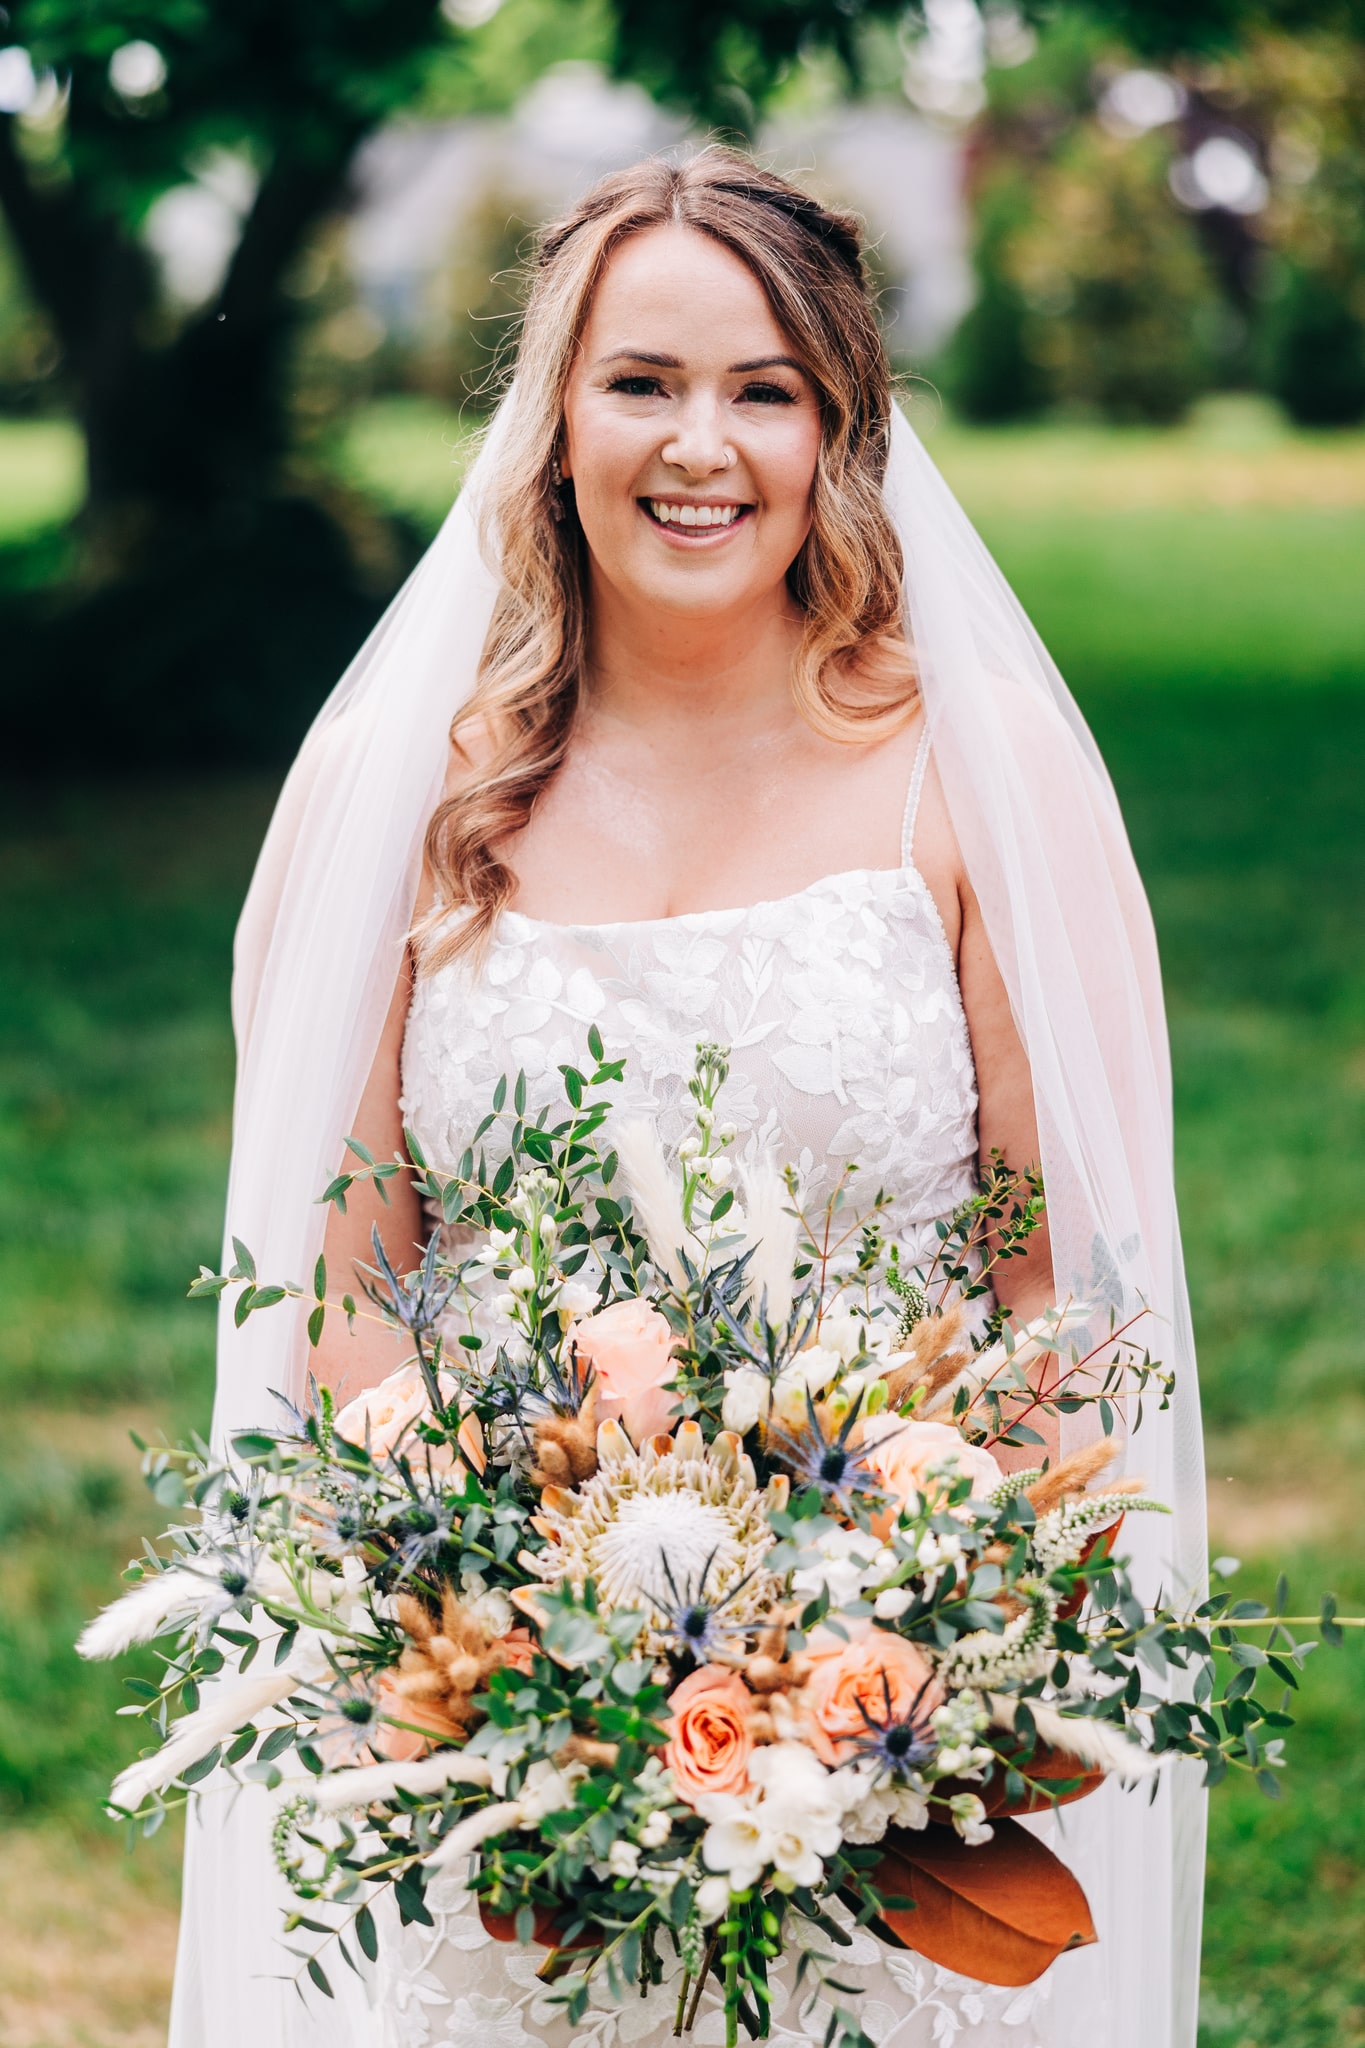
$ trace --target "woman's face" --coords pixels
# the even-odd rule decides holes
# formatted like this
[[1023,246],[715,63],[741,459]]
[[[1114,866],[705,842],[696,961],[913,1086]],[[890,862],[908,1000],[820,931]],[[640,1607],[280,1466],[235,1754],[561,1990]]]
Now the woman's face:
[[596,578],[632,605],[698,617],[747,610],[765,601],[786,604],[784,577],[806,538],[821,429],[819,399],[751,270],[727,248],[696,230],[670,225],[636,234],[617,248],[595,293],[567,393],[560,468],[571,479]]

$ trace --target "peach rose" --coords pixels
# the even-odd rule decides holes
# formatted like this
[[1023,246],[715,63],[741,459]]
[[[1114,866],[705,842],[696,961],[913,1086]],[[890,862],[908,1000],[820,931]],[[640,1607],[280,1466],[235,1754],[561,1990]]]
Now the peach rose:
[[675,1401],[663,1388],[679,1369],[671,1354],[676,1338],[665,1317],[641,1299],[621,1300],[570,1325],[569,1341],[576,1345],[581,1368],[590,1364],[597,1378],[599,1418],[620,1420],[636,1444],[671,1427]]
[[709,1664],[693,1672],[669,1696],[671,1715],[665,1758],[679,1798],[693,1805],[705,1793],[740,1793],[747,1788],[749,1761],[753,1747],[747,1723],[753,1697],[737,1674]]
[[813,1643],[810,1652],[814,1668],[801,1697],[811,1746],[822,1760],[833,1767],[853,1755],[853,1739],[868,1734],[868,1720],[880,1724],[925,1718],[943,1703],[943,1693],[922,1653],[900,1636],[877,1629],[857,1640],[822,1648]]
[[[414,1426],[424,1418],[430,1419],[430,1405],[425,1382],[417,1365],[409,1363],[375,1386],[364,1390],[336,1414],[336,1428],[349,1442],[365,1444],[368,1421],[368,1441],[372,1454],[379,1458],[394,1451],[401,1443],[405,1454],[421,1453],[430,1448],[434,1468],[449,1467],[453,1455],[446,1446],[428,1446],[413,1434]],[[453,1380],[442,1386],[442,1392],[453,1396],[455,1389]]]
[[891,1413],[872,1418],[866,1425],[863,1440],[868,1463],[903,1506],[937,1485],[927,1477],[929,1467],[955,1457],[958,1473],[971,1479],[972,1498],[985,1498],[1005,1475],[990,1451],[968,1443],[955,1427],[932,1422],[905,1420]]

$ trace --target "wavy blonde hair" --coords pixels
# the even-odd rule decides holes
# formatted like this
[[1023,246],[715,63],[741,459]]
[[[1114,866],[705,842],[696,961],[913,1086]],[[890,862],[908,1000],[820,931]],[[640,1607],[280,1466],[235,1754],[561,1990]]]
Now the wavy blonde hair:
[[[538,238],[515,366],[517,397],[482,514],[503,575],[474,690],[451,725],[452,746],[468,761],[462,736],[479,729],[481,760],[467,781],[436,808],[425,841],[439,901],[412,934],[420,967],[428,972],[464,952],[481,952],[517,881],[496,848],[526,825],[536,800],[565,759],[574,728],[589,648],[588,551],[569,485],[556,482],[566,390],[594,291],[614,250],[628,237],[660,225],[681,224],[712,237],[746,262],[818,391],[822,425],[807,539],[786,576],[805,623],[791,678],[795,704],[814,729],[838,741],[867,743],[903,725],[917,704],[915,673],[902,626],[901,549],[881,495],[893,415],[890,376],[863,261],[859,224],[733,150],[711,147],[681,165],[653,159],[605,178]],[[451,926],[445,920],[456,905],[471,913]]]

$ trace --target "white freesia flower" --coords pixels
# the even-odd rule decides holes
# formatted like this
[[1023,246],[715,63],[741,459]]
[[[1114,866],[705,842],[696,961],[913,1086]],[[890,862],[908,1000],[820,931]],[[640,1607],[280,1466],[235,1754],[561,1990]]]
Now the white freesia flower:
[[766,1376],[755,1368],[744,1366],[727,1370],[724,1376],[725,1390],[722,1403],[722,1422],[724,1427],[742,1437],[767,1416],[770,1400],[770,1387]]
[[524,1828],[534,1827],[550,1814],[572,1808],[575,1797],[575,1784],[586,1775],[586,1767],[580,1763],[572,1762],[561,1768],[546,1759],[540,1759],[530,1765],[518,1800],[519,1816],[518,1825]]
[[986,1821],[984,1804],[976,1794],[960,1794],[953,1797],[949,1803],[954,1828],[968,1846],[980,1846],[993,1839],[994,1830]]
[[773,1387],[773,1406],[782,1421],[790,1427],[796,1427],[805,1422],[807,1415],[807,1396],[816,1399],[840,1371],[842,1362],[837,1351],[822,1345],[812,1345],[797,1353],[777,1377]]
[[[698,1803],[698,1810],[711,1821],[702,1842],[702,1858],[708,1869],[724,1874],[728,1879],[727,1889],[743,1891],[758,1883],[769,1860],[767,1833],[755,1809],[734,1795],[711,1795]],[[712,1812],[723,1803],[727,1810],[711,1819]]]
[[529,1296],[536,1288],[536,1276],[532,1268],[524,1265],[513,1270],[508,1277],[507,1286],[510,1293],[514,1296]]
[[555,1310],[563,1322],[567,1323],[591,1313],[598,1307],[598,1290],[574,1278],[563,1282],[556,1293],[554,1304]]
[[874,1615],[881,1620],[895,1620],[905,1613],[914,1602],[915,1594],[911,1589],[905,1586],[886,1589],[878,1594],[874,1601]]
[[516,1246],[518,1232],[495,1226],[488,1231],[486,1244],[476,1256],[476,1263],[490,1268],[509,1256]]
[[703,1880],[697,1890],[695,1904],[698,1917],[703,1924],[710,1925],[722,1918],[728,1910],[731,1887],[727,1876],[713,1876]]
[[708,1179],[713,1185],[723,1186],[730,1180],[732,1169],[730,1160],[723,1156],[712,1156],[707,1158],[704,1164]]
[[793,1588],[805,1600],[816,1599],[825,1590],[831,1607],[837,1609],[859,1600],[866,1588],[895,1569],[895,1554],[868,1533],[835,1526],[823,1533],[812,1547],[819,1558],[803,1565],[793,1574]]

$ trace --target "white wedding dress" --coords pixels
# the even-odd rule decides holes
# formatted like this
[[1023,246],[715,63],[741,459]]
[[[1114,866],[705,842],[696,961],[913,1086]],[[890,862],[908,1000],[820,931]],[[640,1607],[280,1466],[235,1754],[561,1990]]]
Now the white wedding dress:
[[[841,872],[774,902],[630,923],[561,926],[506,912],[480,970],[458,961],[417,982],[403,1052],[403,1111],[433,1166],[452,1171],[502,1074],[526,1073],[528,1113],[564,1103],[560,1063],[585,1066],[587,1029],[596,1024],[609,1057],[626,1058],[621,1108],[653,1116],[667,1145],[686,1135],[691,1102],[686,1090],[698,1041],[721,1042],[732,1052],[722,1114],[738,1127],[733,1154],[796,1164],[805,1191],[820,1203],[846,1160],[858,1160],[867,1199],[882,1185],[896,1196],[885,1222],[915,1264],[933,1249],[935,1224],[976,1185],[976,1076],[954,963],[932,895],[911,860],[914,825],[927,755],[927,735],[918,750],[904,817],[901,868]],[[412,1926],[382,1950],[379,1995],[387,2048],[609,2048],[671,2041],[681,1965],[668,1957],[663,1984],[619,2007],[605,1992],[571,2031],[535,1976],[545,1952],[495,1942],[484,1932],[472,1898],[457,1880],[427,1890],[434,1927]],[[1050,1975],[1020,1990],[977,1984],[859,1932],[833,1954],[837,1979],[860,1988],[861,2024],[883,2048],[1049,2048]],[[830,2013],[824,1999],[791,1990],[792,1962],[774,1985],[772,2048],[823,2040]],[[713,1984],[703,2001],[691,2039],[705,2048],[724,2041],[724,2014]]]

